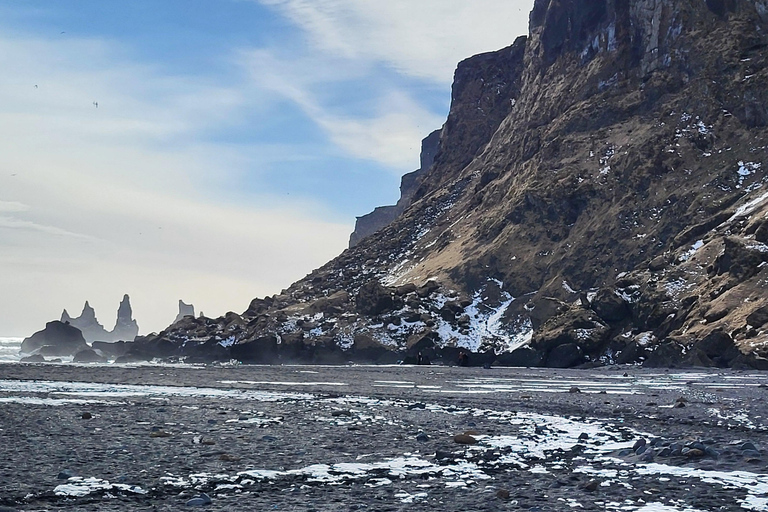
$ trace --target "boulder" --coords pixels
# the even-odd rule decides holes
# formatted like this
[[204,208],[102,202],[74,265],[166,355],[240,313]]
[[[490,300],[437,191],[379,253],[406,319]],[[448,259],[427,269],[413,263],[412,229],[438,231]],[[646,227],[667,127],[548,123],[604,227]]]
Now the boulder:
[[270,364],[278,362],[278,340],[274,335],[260,337],[230,346],[230,354],[232,358],[244,363]]
[[307,312],[312,315],[322,313],[327,316],[341,313],[345,304],[349,301],[350,297],[349,293],[344,290],[340,290],[327,297],[323,297],[315,301],[308,306]]
[[683,346],[673,341],[668,341],[661,344],[648,354],[648,358],[644,362],[642,366],[652,368],[674,368],[679,367],[683,357]]
[[533,329],[537,330],[541,327],[551,318],[567,310],[568,308],[567,304],[555,298],[549,297],[542,297],[526,303],[525,309],[531,321]]
[[717,258],[713,266],[713,270],[718,276],[727,273],[741,281],[751,278],[758,273],[762,263],[768,260],[768,254],[753,249],[749,247],[742,241],[728,237],[724,239],[724,251]]
[[127,343],[123,341],[111,342],[95,341],[91,344],[91,348],[99,352],[107,358],[110,359],[115,359],[126,354],[132,346],[131,342]]
[[566,343],[554,347],[549,353],[546,358],[546,366],[550,368],[571,368],[579,365],[585,362],[584,352],[582,350],[576,343]]
[[100,363],[105,362],[108,360],[97,352],[92,349],[86,349],[78,352],[74,355],[73,362],[80,363]]
[[44,356],[40,354],[35,354],[28,356],[20,358],[20,362],[25,363],[42,363],[46,362],[46,360]]
[[355,309],[361,314],[370,316],[374,316],[397,309],[402,306],[402,300],[396,295],[395,291],[383,286],[377,281],[373,280],[362,286],[355,298]]
[[354,343],[353,348],[349,354],[350,359],[356,362],[367,363],[377,363],[381,360],[392,360],[394,355],[394,359],[397,360],[396,354],[390,354],[392,351],[368,334],[363,333],[359,333],[354,336]]
[[617,323],[629,317],[631,315],[627,302],[614,291],[608,288],[604,288],[599,290],[591,302],[591,308],[601,319],[611,324]]
[[[703,354],[711,362],[710,366],[716,366],[724,368],[729,367],[732,360],[738,357],[741,353],[735,345],[733,340],[729,334],[720,329],[716,329],[710,333],[695,345],[695,348]],[[707,361],[702,358],[702,363]]]
[[494,364],[499,366],[520,367],[539,367],[543,365],[544,360],[544,356],[530,346],[526,346],[515,349],[511,352],[502,354],[497,357]]
[[44,329],[23,340],[21,346],[20,353],[29,354],[38,351],[42,351],[43,347],[48,347],[45,351],[48,355],[63,356],[73,355],[81,350],[88,349],[88,347],[81,331],[72,325],[58,321],[47,322],[45,329]]
[[768,323],[768,305],[765,305],[756,309],[749,314],[746,319],[746,323],[751,326],[755,328],[759,328]]
[[601,353],[608,341],[609,329],[593,311],[579,307],[572,307],[568,311],[561,313],[547,321],[538,332],[534,334],[531,345],[534,349],[546,354],[558,345],[571,344],[578,345],[584,353]]

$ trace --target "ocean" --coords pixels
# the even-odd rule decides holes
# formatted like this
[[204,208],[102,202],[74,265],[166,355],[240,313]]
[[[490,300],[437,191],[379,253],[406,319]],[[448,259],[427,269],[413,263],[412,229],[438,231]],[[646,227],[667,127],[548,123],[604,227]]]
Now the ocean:
[[23,338],[19,337],[0,337],[0,362],[19,362],[19,351]]

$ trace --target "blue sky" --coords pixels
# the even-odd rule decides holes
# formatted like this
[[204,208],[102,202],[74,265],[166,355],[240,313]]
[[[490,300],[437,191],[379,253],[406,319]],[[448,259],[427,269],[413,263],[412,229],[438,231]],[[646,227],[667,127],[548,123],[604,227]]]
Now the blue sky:
[[418,167],[420,140],[443,123],[448,110],[453,69],[461,58],[506,46],[525,31],[532,1],[366,0],[4,0],[0,10],[0,214],[0,335],[28,335],[59,316],[63,307],[76,315],[87,298],[109,329],[122,293],[129,293],[142,333],[164,328],[175,315],[177,299],[192,302],[210,316],[244,310],[251,298],[276,293],[345,249],[356,216],[397,200],[400,176]]

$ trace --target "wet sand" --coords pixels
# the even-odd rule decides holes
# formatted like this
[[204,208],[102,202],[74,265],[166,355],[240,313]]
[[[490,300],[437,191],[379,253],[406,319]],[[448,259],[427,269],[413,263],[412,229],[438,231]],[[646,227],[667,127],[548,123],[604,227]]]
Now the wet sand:
[[195,510],[437,510],[629,510],[655,511],[768,510],[768,415],[764,400],[768,391],[768,374],[755,372],[651,370],[621,367],[587,370],[430,367],[117,366],[0,364],[0,510]]

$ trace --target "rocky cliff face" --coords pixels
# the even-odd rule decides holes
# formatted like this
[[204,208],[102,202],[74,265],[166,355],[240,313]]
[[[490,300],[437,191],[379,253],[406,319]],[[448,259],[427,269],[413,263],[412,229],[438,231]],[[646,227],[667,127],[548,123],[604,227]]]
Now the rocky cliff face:
[[411,203],[420,183],[420,179],[431,167],[439,147],[441,130],[436,130],[422,141],[419,169],[403,176],[401,180],[400,191],[400,197],[396,205],[377,207],[373,212],[357,218],[355,228],[350,237],[349,247],[355,247],[361,240],[388,225],[404,212]]
[[406,208],[383,227],[277,296],[254,300],[242,315],[231,313],[218,319],[189,319],[144,342],[180,356],[196,350],[248,360],[382,360],[422,353],[451,360],[460,348],[473,350],[475,362],[560,366],[642,361],[652,365],[694,364],[763,367],[768,350],[768,264],[768,195],[765,191],[768,149],[768,3],[764,0],[536,0],[528,35],[504,50],[470,58],[457,66],[450,113],[441,131],[434,163],[422,174]]

